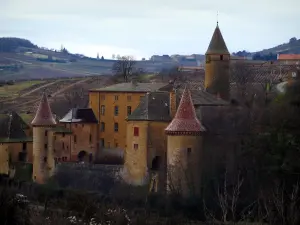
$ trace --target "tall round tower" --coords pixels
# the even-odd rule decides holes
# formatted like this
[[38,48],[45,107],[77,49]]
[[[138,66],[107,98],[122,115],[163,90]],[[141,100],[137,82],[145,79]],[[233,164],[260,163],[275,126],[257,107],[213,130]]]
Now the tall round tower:
[[34,182],[40,183],[44,183],[48,176],[47,158],[48,152],[48,145],[47,147],[48,139],[48,134],[47,130],[51,127],[55,126],[56,122],[51,111],[47,97],[45,93],[44,93],[41,100],[37,111],[35,117],[32,122],[33,130],[33,172],[32,177]]
[[206,56],[205,71],[205,87],[206,91],[214,95],[220,94],[221,99],[229,100],[230,94],[230,79],[229,81],[230,75],[230,54],[228,50],[224,40],[218,24],[217,24],[209,45],[209,46],[205,55]]
[[172,193],[180,193],[184,196],[199,194],[200,192],[201,167],[202,143],[202,135],[205,129],[197,118],[190,92],[186,87],[180,101],[176,114],[172,121],[165,130],[168,139],[167,140],[168,145],[167,150],[167,192]]

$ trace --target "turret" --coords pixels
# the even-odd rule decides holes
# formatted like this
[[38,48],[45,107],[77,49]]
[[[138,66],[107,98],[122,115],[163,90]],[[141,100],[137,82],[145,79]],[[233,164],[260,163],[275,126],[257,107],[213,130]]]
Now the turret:
[[202,149],[202,135],[205,130],[205,128],[197,118],[190,92],[187,88],[185,88],[176,113],[172,121],[165,130],[167,137],[167,192],[171,193],[173,192],[180,193],[184,196],[199,194],[200,190],[201,159]]
[[230,83],[229,79],[230,73],[230,54],[228,50],[224,40],[218,24],[217,24],[206,53],[205,76],[205,87],[206,91],[214,95],[219,94],[222,99],[229,100],[230,94]]
[[48,129],[56,125],[56,122],[50,108],[48,100],[46,94],[44,93],[41,99],[38,109],[34,118],[32,122],[33,132],[33,172],[32,176],[34,181],[38,183],[44,183],[48,177],[49,173],[49,168],[48,161],[52,162],[53,160],[47,160],[48,155],[52,155],[54,154],[49,154],[48,149]]

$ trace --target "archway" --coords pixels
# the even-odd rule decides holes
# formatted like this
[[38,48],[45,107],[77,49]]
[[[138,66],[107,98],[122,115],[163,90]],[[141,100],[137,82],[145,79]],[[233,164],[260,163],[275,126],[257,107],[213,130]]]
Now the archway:
[[78,161],[83,162],[84,160],[85,162],[88,155],[86,151],[81,151],[79,152],[77,158],[78,156]]
[[161,166],[161,157],[159,156],[155,156],[153,160],[152,161],[151,170],[155,171],[159,171],[159,170]]

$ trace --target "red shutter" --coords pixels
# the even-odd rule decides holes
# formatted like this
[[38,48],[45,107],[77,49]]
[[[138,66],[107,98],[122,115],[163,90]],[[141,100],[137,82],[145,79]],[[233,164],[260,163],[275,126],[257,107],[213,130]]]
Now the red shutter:
[[139,128],[138,127],[134,127],[134,136],[139,136]]

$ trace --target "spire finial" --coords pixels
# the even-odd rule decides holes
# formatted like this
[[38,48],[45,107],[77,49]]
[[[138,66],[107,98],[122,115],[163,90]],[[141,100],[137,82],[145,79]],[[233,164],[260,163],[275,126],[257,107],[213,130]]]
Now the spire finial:
[[217,27],[218,25],[218,10],[217,12]]

